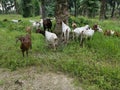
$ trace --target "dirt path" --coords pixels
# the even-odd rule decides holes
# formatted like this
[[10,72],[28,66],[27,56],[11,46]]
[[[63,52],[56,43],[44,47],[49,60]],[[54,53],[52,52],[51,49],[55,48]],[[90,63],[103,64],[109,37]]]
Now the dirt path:
[[52,72],[46,73],[40,72],[36,67],[32,67],[27,69],[22,69],[12,72],[8,71],[10,70],[0,69],[0,90],[83,90],[79,87],[75,88],[72,82],[73,82],[73,79],[68,77],[67,76],[60,73],[54,74],[56,73],[50,73]]

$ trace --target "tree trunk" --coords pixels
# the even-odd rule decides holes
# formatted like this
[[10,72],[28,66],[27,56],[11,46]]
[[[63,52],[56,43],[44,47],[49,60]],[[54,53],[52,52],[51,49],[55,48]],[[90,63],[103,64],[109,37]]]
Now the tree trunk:
[[100,10],[100,14],[99,18],[100,20],[105,19],[106,14],[105,16],[106,8],[106,1],[105,0],[101,0],[101,5]]
[[111,14],[111,18],[113,18],[115,9],[115,1],[113,1],[113,4],[111,5],[113,5]]
[[56,17],[56,23],[55,32],[60,40],[61,40],[62,30],[62,21],[64,21],[67,25],[68,21],[68,15],[69,17],[68,7],[68,2],[67,1],[69,0],[57,0],[56,3],[55,17],[56,15],[55,19]]
[[16,0],[14,0],[14,7],[15,5],[16,14],[18,14],[18,8]]
[[42,14],[42,19],[44,19],[46,17],[45,12],[45,0],[41,0],[41,4]]
[[74,3],[75,7],[75,11],[74,16],[77,16],[77,3],[76,2],[78,1],[75,0]]

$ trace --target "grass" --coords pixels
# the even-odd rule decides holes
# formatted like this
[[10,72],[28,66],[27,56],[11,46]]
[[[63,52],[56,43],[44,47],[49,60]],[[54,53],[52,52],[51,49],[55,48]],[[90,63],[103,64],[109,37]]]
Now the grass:
[[[41,67],[41,71],[49,71],[58,72],[60,71],[71,76],[75,78],[75,83],[79,85],[79,83],[83,85],[84,90],[120,90],[120,47],[120,41],[118,37],[107,37],[100,33],[95,33],[94,37],[90,41],[86,41],[83,48],[80,47],[78,42],[72,41],[66,46],[64,46],[60,47],[57,51],[53,51],[52,49],[48,49],[47,45],[46,45],[44,37],[42,35],[34,33],[34,30],[32,33],[32,44],[33,48],[29,52],[29,57],[27,57],[23,58],[19,47],[20,47],[20,43],[19,41],[16,45],[16,37],[20,35],[25,35],[25,28],[27,25],[31,25],[28,20],[30,19],[34,20],[38,20],[39,18],[40,17],[27,18],[23,18],[19,15],[1,15],[0,18],[0,67],[3,68],[8,68],[12,70],[17,70],[17,68],[23,68],[31,66],[39,66]],[[87,23],[91,26],[95,23],[98,22],[104,30],[109,29],[115,30],[120,32],[120,21],[110,21],[112,20],[99,21],[95,19],[90,19],[82,17],[83,18],[79,17],[77,19],[72,17],[69,21],[71,23],[72,19],[76,21],[80,26]],[[20,18],[23,22],[19,24],[15,24],[10,21],[10,20],[14,18],[15,19]],[[9,20],[6,22],[1,21],[5,18]],[[0,81],[0,84],[2,84],[2,81]],[[79,19],[84,21],[79,21]]]

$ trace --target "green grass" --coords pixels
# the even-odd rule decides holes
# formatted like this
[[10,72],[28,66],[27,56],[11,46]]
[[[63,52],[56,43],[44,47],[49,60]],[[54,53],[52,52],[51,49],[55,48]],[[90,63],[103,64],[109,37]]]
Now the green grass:
[[[17,70],[17,68],[23,68],[31,66],[39,66],[41,67],[41,71],[48,71],[59,72],[59,71],[63,72],[71,77],[75,77],[75,82],[77,85],[82,84],[84,90],[120,90],[120,41],[118,37],[107,37],[100,33],[95,33],[94,37],[90,41],[86,41],[83,48],[80,47],[78,42],[72,41],[66,46],[63,46],[59,47],[57,51],[53,51],[52,49],[48,49],[47,45],[46,45],[44,37],[42,35],[34,33],[34,30],[32,33],[32,44],[33,48],[29,52],[29,57],[24,57],[23,59],[22,54],[20,48],[20,43],[19,41],[16,45],[16,37],[21,35],[25,35],[25,27],[28,25],[32,25],[29,23],[29,19],[37,20],[40,17],[24,18],[23,18],[19,15],[1,15],[0,18],[0,67],[3,68],[8,68],[12,70]],[[71,17],[73,18],[69,20],[71,23],[72,19],[79,23],[79,26],[83,25],[87,23],[91,26],[96,22],[100,24],[103,29],[103,30],[110,29],[115,30],[120,32],[120,21],[113,21],[109,20],[103,21],[99,21],[95,19],[90,19],[82,17],[76,18],[78,19]],[[15,24],[10,21],[12,18],[16,19],[19,17],[23,22],[19,24]],[[8,21],[9,22],[3,22],[2,20],[7,17]],[[0,85],[4,82],[0,81]],[[81,20],[83,21],[78,21]]]

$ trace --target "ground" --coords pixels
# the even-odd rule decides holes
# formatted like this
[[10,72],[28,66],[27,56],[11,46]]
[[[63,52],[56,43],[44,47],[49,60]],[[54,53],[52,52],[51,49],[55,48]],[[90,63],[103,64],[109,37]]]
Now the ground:
[[0,90],[82,90],[80,87],[76,87],[73,83],[74,80],[66,75],[63,75],[65,74],[58,72],[60,73],[46,72],[42,72],[38,69],[40,68],[34,67],[28,67],[30,68],[15,70],[17,71],[11,71],[7,69],[0,69]]

